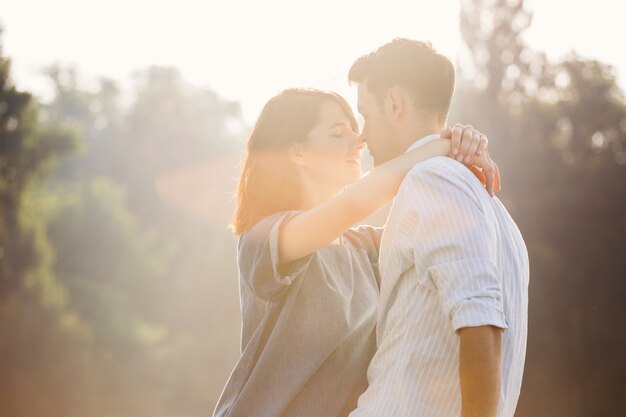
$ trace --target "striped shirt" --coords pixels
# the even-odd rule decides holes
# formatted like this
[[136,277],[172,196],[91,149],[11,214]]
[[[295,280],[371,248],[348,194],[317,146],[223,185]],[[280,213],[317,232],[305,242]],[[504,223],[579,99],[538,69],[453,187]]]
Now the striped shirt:
[[[434,157],[415,166],[406,176],[394,201],[382,240],[380,254],[381,290],[377,329],[377,351],[368,369],[368,389],[359,399],[357,408],[349,417],[408,416],[461,417],[461,393],[459,379],[459,351],[460,339],[456,331],[461,328],[490,325],[505,329],[502,336],[502,373],[498,417],[513,417],[520,391],[526,347],[529,268],[527,251],[519,230],[500,201],[490,197],[478,180],[466,167],[451,158]],[[432,134],[415,143],[409,150],[438,137]]]

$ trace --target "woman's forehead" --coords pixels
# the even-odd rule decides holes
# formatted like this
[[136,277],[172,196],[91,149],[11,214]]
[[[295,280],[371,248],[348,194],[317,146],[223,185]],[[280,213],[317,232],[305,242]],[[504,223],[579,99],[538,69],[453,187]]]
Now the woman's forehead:
[[326,101],[322,106],[320,110],[320,125],[329,128],[333,127],[336,125],[346,125],[350,126],[351,122],[350,118],[345,111],[339,104],[334,101]]

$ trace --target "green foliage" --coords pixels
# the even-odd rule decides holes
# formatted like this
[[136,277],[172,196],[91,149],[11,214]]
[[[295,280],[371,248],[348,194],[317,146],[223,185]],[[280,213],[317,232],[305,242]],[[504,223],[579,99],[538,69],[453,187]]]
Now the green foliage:
[[[50,103],[36,103],[29,94],[17,91],[9,81],[9,62],[0,56],[0,211],[0,264],[2,271],[0,286],[0,415],[172,415],[198,415],[210,408],[236,355],[237,323],[234,241],[226,229],[220,231],[185,216],[162,200],[154,187],[160,175],[197,163],[234,154],[244,128],[237,103],[227,102],[209,89],[198,89],[186,84],[175,69],[151,68],[137,74],[129,107],[124,107],[117,82],[103,78],[95,90],[84,89],[75,70],[55,66],[47,71],[56,93]],[[226,305],[231,317],[226,321],[211,316],[215,306]],[[231,338],[213,338],[215,330]]]
[[118,350],[125,355],[131,350],[138,351],[143,347],[129,323],[139,320],[149,320],[144,311],[146,302],[153,298],[155,287],[162,278],[175,247],[171,243],[160,241],[154,232],[141,230],[137,221],[127,208],[125,190],[107,178],[96,178],[84,183],[78,182],[49,191],[58,196],[62,195],[67,204],[49,223],[48,232],[56,247],[56,263],[55,274],[66,287],[72,301],[72,306],[90,325],[91,333],[98,345],[111,351]]
[[62,374],[57,364],[47,364],[45,347],[58,352],[60,357],[65,357],[66,349],[74,343],[74,335],[84,332],[84,323],[68,306],[67,291],[53,273],[55,254],[47,233],[47,222],[57,206],[57,199],[41,196],[39,189],[53,172],[60,159],[78,151],[78,138],[72,129],[41,121],[36,106],[28,93],[18,91],[10,80],[10,61],[3,56],[0,48],[0,367],[3,371],[0,380],[1,415],[17,415],[22,400],[35,392],[22,388],[32,386],[45,374],[49,386],[57,385]]
[[59,126],[38,122],[36,109],[31,102],[30,94],[18,91],[10,80],[10,61],[0,55],[0,211],[2,215],[0,219],[0,300],[23,287],[33,288],[37,280],[43,285],[41,296],[52,303],[58,305],[62,304],[62,291],[48,271],[52,258],[45,237],[45,206],[30,204],[27,196],[28,191],[42,182],[49,176],[58,162],[59,158],[77,151],[78,147],[77,138],[71,130]]

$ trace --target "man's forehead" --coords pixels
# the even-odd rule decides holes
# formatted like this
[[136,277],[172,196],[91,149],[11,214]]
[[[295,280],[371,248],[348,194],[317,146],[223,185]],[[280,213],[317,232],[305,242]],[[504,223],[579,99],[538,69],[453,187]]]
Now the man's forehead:
[[370,95],[366,85],[365,83],[361,83],[358,85],[357,96],[357,106],[362,107],[366,106]]

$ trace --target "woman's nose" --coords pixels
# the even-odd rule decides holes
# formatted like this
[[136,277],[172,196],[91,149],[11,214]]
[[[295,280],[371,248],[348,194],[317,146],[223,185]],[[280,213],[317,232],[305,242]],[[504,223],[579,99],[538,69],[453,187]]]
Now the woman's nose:
[[360,151],[365,145],[361,135],[355,132],[352,132],[351,139],[351,141],[355,148],[359,149]]
[[367,138],[364,132],[362,132],[362,133],[358,135],[358,145],[359,149],[361,149],[367,146]]
[[360,142],[364,144],[364,146],[367,142],[367,137],[364,131],[359,135],[359,138]]

